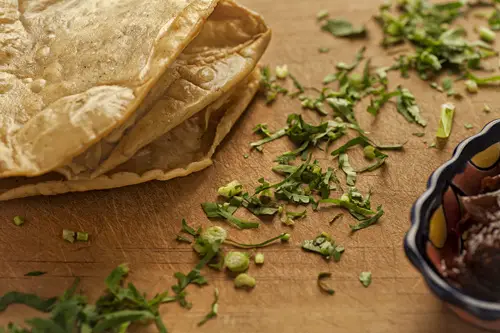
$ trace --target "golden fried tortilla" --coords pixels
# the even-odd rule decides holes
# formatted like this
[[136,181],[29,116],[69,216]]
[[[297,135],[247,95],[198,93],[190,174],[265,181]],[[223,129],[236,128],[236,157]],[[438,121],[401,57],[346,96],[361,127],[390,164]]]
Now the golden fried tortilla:
[[[94,178],[133,157],[136,152],[209,105],[248,75],[265,48],[270,32],[259,17],[229,1],[205,0],[12,0],[0,4],[0,46],[0,177],[41,175],[58,168],[70,178],[92,170]],[[95,164],[76,171],[70,166],[90,148],[104,153]],[[229,83],[218,82],[218,73],[233,68],[235,73],[223,76]],[[181,103],[161,100],[170,107],[159,106],[158,99],[166,96]],[[232,51],[242,57],[240,63],[228,56]],[[225,62],[214,61],[219,57],[227,57],[228,68],[221,67]],[[204,66],[203,61],[216,64],[220,67]],[[263,40],[261,46],[250,47],[259,39]],[[222,8],[206,22],[216,7]],[[208,90],[203,99],[199,90]],[[202,32],[197,43],[192,40]],[[97,144],[107,137],[104,145]],[[213,53],[213,59],[204,51]]]
[[0,179],[0,200],[6,200],[37,195],[51,195],[100,189],[107,189],[140,183],[152,180],[166,180],[187,175],[205,168],[213,164],[211,159],[216,149],[246,108],[259,88],[259,72],[256,68],[253,73],[230,92],[226,94],[200,112],[140,150],[129,160],[115,169],[94,179],[66,180],[61,174],[54,172],[41,176],[32,178],[24,177],[16,177]]

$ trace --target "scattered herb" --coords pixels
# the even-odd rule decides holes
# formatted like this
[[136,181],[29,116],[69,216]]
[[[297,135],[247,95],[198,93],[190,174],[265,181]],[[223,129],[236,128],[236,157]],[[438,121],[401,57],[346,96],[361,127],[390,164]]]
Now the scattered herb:
[[366,31],[365,26],[355,27],[349,22],[345,20],[341,19],[328,19],[321,27],[323,31],[326,31],[337,37],[344,37],[353,38],[366,37]]
[[485,104],[484,103],[483,110],[485,113],[490,113],[491,111],[491,109],[489,105]]
[[494,32],[488,28],[486,27],[480,27],[479,30],[479,34],[481,39],[486,42],[489,43],[493,43],[495,40],[496,36]]
[[41,276],[47,274],[47,272],[39,271],[31,271],[33,272],[29,272],[24,275],[24,276],[29,277],[34,277]]
[[417,137],[424,137],[425,135],[425,133],[421,132],[415,132],[411,134]]
[[312,240],[306,240],[302,243],[302,247],[304,250],[317,253],[321,255],[328,261],[331,257],[335,261],[339,261],[344,250],[343,246],[338,246],[328,233],[323,232],[314,239]]
[[466,88],[469,93],[477,93],[479,89],[478,90],[478,86],[476,82],[472,80],[466,80],[465,83]]
[[213,226],[208,228],[195,237],[195,242],[193,245],[193,249],[202,256],[206,255],[213,248],[218,246],[226,241],[227,236],[227,232],[224,228],[217,226]]
[[436,137],[439,140],[446,140],[450,136],[452,128],[454,114],[455,110],[455,106],[450,103],[446,103],[441,106],[441,115],[437,132]]
[[268,66],[263,66],[261,70],[261,78],[260,85],[262,90],[266,97],[266,104],[270,104],[274,102],[279,94],[287,95],[288,90],[276,84],[275,79],[271,74],[271,71]]
[[443,88],[442,88],[435,82],[431,82],[433,83],[430,83],[431,88],[432,88],[440,92],[443,92],[444,91]]
[[295,76],[290,73],[288,73],[288,74],[292,80],[293,83],[296,89],[297,87],[298,91],[291,95],[293,96],[302,93],[304,93],[305,90],[302,84],[297,80]]
[[258,141],[254,142],[249,145],[253,148],[254,148],[259,151],[262,151],[262,145],[280,138],[286,135],[286,128],[279,130],[272,134]]
[[330,295],[334,295],[335,291],[327,285],[324,281],[324,280],[329,278],[331,277],[331,273],[326,272],[322,272],[318,274],[317,282],[318,286],[322,292],[324,292]]
[[493,12],[491,12],[488,18],[488,22],[490,29],[497,31],[500,30],[500,10],[497,6]]
[[343,213],[339,213],[335,215],[329,223],[331,225],[337,221],[342,219],[344,215]]
[[244,159],[248,159],[249,157],[249,155],[247,154],[245,154],[243,155]]
[[256,283],[256,282],[255,278],[254,278],[249,275],[245,273],[241,273],[235,278],[234,283],[235,287],[238,288],[246,288],[250,289],[255,287]]
[[381,206],[380,205],[377,209],[377,213],[374,215],[368,218],[361,220],[360,221],[357,225],[350,225],[350,227],[352,231],[353,232],[366,228],[376,223],[377,223],[381,216],[383,216],[384,212]]
[[453,82],[451,78],[444,78],[442,82],[442,87],[445,92],[446,90],[446,92],[448,96],[452,96],[456,94],[454,90],[453,89]]
[[235,180],[226,185],[221,187],[217,191],[219,195],[224,197],[227,198],[232,198],[233,196],[241,194],[243,190],[243,186],[242,185],[239,181]]
[[185,299],[187,294],[185,290],[188,285],[193,284],[202,285],[207,284],[206,278],[201,275],[201,269],[211,261],[219,252],[220,243],[216,242],[208,249],[207,249],[206,253],[193,270],[192,270],[186,275],[180,272],[176,272],[174,276],[177,280],[177,284],[171,287],[175,294],[175,300],[178,301],[181,306],[185,308],[191,308],[192,304]]
[[362,283],[364,287],[368,287],[371,283],[372,281],[372,273],[370,272],[361,272],[359,278],[360,282]]
[[318,47],[318,52],[321,53],[328,53],[330,50],[330,48],[324,47],[320,47],[319,49]]
[[217,203],[202,203],[202,207],[207,217],[212,218],[220,218],[224,219],[234,226],[240,229],[244,229],[259,228],[259,222],[253,222],[245,221],[234,216],[232,214],[229,210],[232,207],[229,205],[225,205]]
[[89,238],[89,234],[85,232],[77,232],[76,235],[76,240],[79,241],[87,242]]
[[295,224],[295,220],[301,218],[305,217],[307,215],[307,211],[305,209],[301,212],[295,212],[287,211],[286,207],[282,205],[281,216],[281,222],[288,226],[291,226]]
[[328,11],[323,9],[323,10],[318,11],[317,15],[316,16],[317,20],[320,21],[328,17],[329,15]]
[[404,88],[398,87],[398,91],[399,93],[396,100],[397,110],[400,113],[405,117],[408,122],[412,123],[414,122],[423,127],[427,126],[427,122],[421,117],[419,108],[416,103],[414,96],[410,92],[410,91]]
[[19,216],[15,216],[13,219],[13,223],[17,226],[20,226],[25,223],[25,219],[23,217]]
[[260,253],[258,253],[256,254],[254,259],[256,264],[259,265],[260,265],[264,264],[264,260],[265,260],[264,254]]
[[145,295],[139,292],[133,284],[129,283],[127,287],[123,287],[123,281],[128,272],[128,268],[124,265],[119,265],[106,280],[107,289],[104,295],[99,298],[94,305],[87,304],[86,298],[75,293],[79,282],[77,278],[72,286],[59,298],[42,299],[35,295],[12,292],[0,297],[0,311],[4,311],[9,304],[24,304],[40,311],[50,313],[50,316],[43,318],[34,318],[26,320],[27,325],[31,326],[31,330],[22,329],[14,324],[9,324],[8,331],[13,333],[30,332],[123,332],[132,323],[147,323],[153,319],[160,333],[166,333],[167,331],[159,313],[159,305],[176,300],[165,293],[160,294],[148,301]]
[[275,72],[278,79],[282,79],[282,80],[287,78],[289,74],[288,67],[287,65],[282,65],[284,66],[276,66]]
[[62,238],[67,241],[71,243],[74,243],[76,235],[76,233],[75,232],[70,230],[64,229],[63,231]]
[[219,290],[216,287],[214,290],[214,300],[211,306],[211,311],[206,315],[204,319],[197,324],[198,326],[202,326],[204,324],[209,320],[217,316],[218,312]]
[[467,129],[472,129],[473,127],[473,125],[469,123],[465,123],[467,124],[464,124],[464,127]]
[[354,186],[356,181],[356,173],[352,167],[351,166],[348,159],[348,155],[344,153],[340,153],[338,158],[339,162],[339,167],[343,170],[346,175],[346,182],[348,186]]
[[287,233],[283,233],[279,235],[263,242],[256,244],[246,244],[240,243],[231,239],[226,239],[223,243],[239,248],[247,249],[258,248],[262,248],[267,246],[273,243],[278,240],[288,240],[291,236]]
[[247,270],[249,266],[249,254],[247,253],[233,251],[226,254],[224,263],[226,268],[232,272],[243,272]]

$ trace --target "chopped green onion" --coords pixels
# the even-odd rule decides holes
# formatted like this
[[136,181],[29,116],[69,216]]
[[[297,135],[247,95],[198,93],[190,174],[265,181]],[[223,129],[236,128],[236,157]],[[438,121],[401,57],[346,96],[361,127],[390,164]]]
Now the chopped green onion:
[[84,232],[77,232],[76,235],[76,240],[79,241],[84,241],[84,242],[88,241],[89,235],[88,233]]
[[275,241],[278,240],[282,240],[282,242],[286,238],[288,239],[290,235],[286,233],[283,233],[266,241],[256,244],[245,244],[237,242],[231,239],[225,239],[223,242],[226,244],[239,248],[248,249],[257,248],[261,248],[267,246],[271,244]]
[[478,87],[477,83],[473,80],[466,80],[465,82],[466,88],[469,93],[477,93],[478,91]]
[[284,234],[282,238],[281,236],[281,241],[284,242],[290,241],[289,240],[291,236],[290,234],[286,233],[285,236]]
[[480,27],[479,30],[479,34],[481,39],[486,42],[489,43],[493,43],[495,40],[495,36],[496,38],[495,32],[486,27]]
[[473,127],[473,125],[469,123],[465,123],[467,124],[464,124],[464,127],[467,129],[472,129]]
[[289,76],[288,66],[286,65],[282,65],[284,66],[276,66],[275,73],[276,71],[276,77],[279,79],[284,79]]
[[320,21],[328,17],[329,15],[328,11],[323,9],[323,10],[318,11],[317,15],[316,16],[317,20]]
[[446,103],[441,106],[441,116],[440,118],[438,130],[436,136],[438,139],[442,139],[446,140],[450,136],[452,128],[454,114],[455,110],[455,106],[450,103]]
[[370,145],[368,145],[363,148],[364,155],[367,159],[372,160],[376,158],[375,150],[376,148]]
[[245,273],[241,273],[235,278],[234,283],[235,287],[238,288],[254,288],[256,284],[256,282],[255,278],[254,278],[249,275]]
[[255,287],[255,278],[254,278],[249,275],[245,273],[240,273],[234,280],[234,286],[237,288],[251,288]]
[[247,253],[232,251],[226,254],[224,261],[226,268],[232,272],[243,272],[247,270],[249,266],[249,256]]
[[63,239],[71,243],[74,243],[76,234],[75,232],[70,230],[64,229],[63,232],[63,236],[62,234]]
[[265,260],[264,254],[260,253],[258,253],[256,254],[254,259],[256,264],[261,265],[264,263],[264,258]]
[[359,278],[360,282],[362,283],[364,287],[368,287],[371,283],[372,281],[372,273],[370,272],[361,272]]
[[15,216],[13,219],[13,223],[17,226],[20,226],[25,223],[25,219],[23,217],[19,216]]

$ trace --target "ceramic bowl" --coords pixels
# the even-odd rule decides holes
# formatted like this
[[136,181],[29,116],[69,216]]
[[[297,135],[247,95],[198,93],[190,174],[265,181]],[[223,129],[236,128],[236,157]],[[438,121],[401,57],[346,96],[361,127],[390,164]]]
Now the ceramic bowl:
[[491,302],[471,297],[449,283],[442,275],[442,259],[454,256],[460,252],[462,247],[462,236],[457,230],[456,226],[462,215],[461,196],[479,194],[482,179],[487,176],[495,175],[500,173],[500,119],[487,124],[480,133],[469,138],[460,143],[455,149],[452,158],[436,170],[430,177],[427,184],[427,189],[412,206],[411,217],[412,225],[405,237],[404,243],[406,255],[412,263],[421,273],[433,293],[445,302],[463,319],[476,325],[489,329],[500,330],[500,302]]

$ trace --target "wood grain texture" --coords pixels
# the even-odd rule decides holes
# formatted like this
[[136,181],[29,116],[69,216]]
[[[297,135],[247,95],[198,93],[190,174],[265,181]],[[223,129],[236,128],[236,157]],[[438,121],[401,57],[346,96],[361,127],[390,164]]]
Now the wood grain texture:
[[[452,136],[444,150],[428,149],[424,140],[431,142],[436,131],[440,105],[448,99],[414,76],[409,80],[402,80],[395,74],[391,79],[392,86],[402,82],[414,93],[429,124],[424,139],[411,136],[421,128],[407,124],[391,104],[383,109],[377,120],[365,112],[366,100],[358,107],[357,114],[363,127],[373,132],[373,137],[380,142],[408,141],[404,152],[392,154],[385,168],[359,177],[358,187],[364,192],[372,187],[374,204],[383,204],[387,215],[377,225],[350,236],[347,218],[329,227],[328,222],[338,209],[325,209],[297,222],[290,243],[264,249],[266,264],[250,268],[259,283],[252,292],[234,290],[232,283],[223,273],[207,272],[210,285],[203,288],[189,287],[189,296],[195,306],[189,312],[172,303],[163,308],[164,319],[170,332],[346,332],[383,333],[404,331],[408,333],[461,332],[481,332],[461,321],[430,293],[420,276],[409,264],[402,250],[402,239],[409,226],[409,213],[412,203],[424,189],[428,175],[449,157],[456,144],[499,116],[500,104],[494,89],[484,89],[476,96],[455,102],[457,109]],[[279,179],[271,170],[275,156],[289,149],[289,142],[284,139],[265,146],[264,154],[249,151],[248,143],[255,139],[251,129],[258,123],[267,122],[272,130],[282,127],[289,113],[302,112],[297,101],[282,98],[272,107],[266,107],[261,98],[255,101],[219,149],[212,167],[187,177],[167,182],[156,182],[107,191],[72,194],[53,197],[39,197],[0,203],[0,294],[13,290],[35,292],[45,296],[59,295],[78,276],[82,277],[82,291],[94,299],[102,291],[104,278],[119,263],[128,262],[132,270],[129,279],[151,294],[171,288],[174,271],[190,271],[197,259],[190,247],[174,240],[182,218],[196,225],[210,225],[198,204],[215,200],[218,186],[238,178],[248,188],[255,187],[257,178]],[[273,66],[285,63],[305,86],[317,86],[325,74],[332,72],[337,61],[351,61],[355,50],[368,43],[367,54],[376,66],[391,64],[391,57],[378,46],[380,34],[371,17],[378,7],[377,1],[354,0],[346,1],[334,0],[294,1],[288,0],[241,0],[243,4],[263,14],[273,31],[273,40],[262,62]],[[367,41],[341,40],[320,32],[314,16],[319,9],[328,9],[333,16],[347,18],[357,23],[367,23],[370,35]],[[347,250],[340,263],[326,263],[321,257],[301,251],[301,240],[313,238],[321,230],[330,232]],[[277,221],[263,223],[260,230],[242,231],[230,229],[231,237],[243,241],[263,240],[288,229]],[[195,324],[209,311],[214,285],[220,289],[220,316],[200,329]],[[316,277],[319,271],[332,271],[332,285],[337,293],[332,297],[321,294],[316,285]],[[62,228],[87,231],[92,235],[88,243],[67,244],[61,238]],[[10,321],[20,321],[34,313],[20,307],[14,307],[0,315],[0,327]],[[365,289],[357,279],[360,271],[373,271],[373,284]],[[324,166],[338,164],[325,153],[318,153],[317,157]],[[10,222],[15,215],[26,216],[27,223],[20,228]],[[47,271],[46,276],[24,277],[25,273],[35,270]],[[361,154],[352,154],[353,165],[365,163]],[[489,115],[481,111],[485,102],[494,109]],[[318,54],[317,47],[331,47],[331,53]],[[318,120],[312,112],[303,111],[307,120]],[[465,130],[464,123],[474,124],[474,130]],[[464,90],[460,83],[456,89]]]

